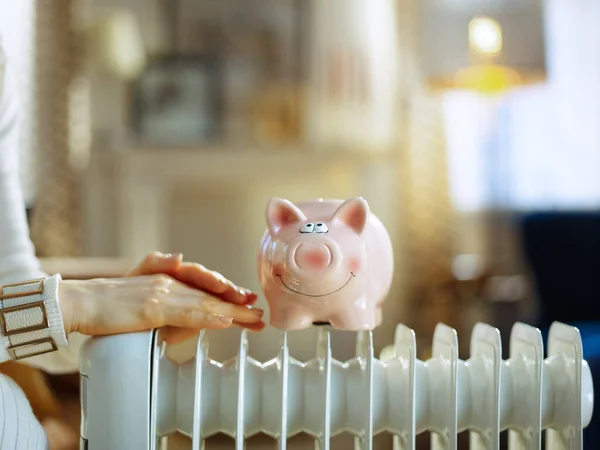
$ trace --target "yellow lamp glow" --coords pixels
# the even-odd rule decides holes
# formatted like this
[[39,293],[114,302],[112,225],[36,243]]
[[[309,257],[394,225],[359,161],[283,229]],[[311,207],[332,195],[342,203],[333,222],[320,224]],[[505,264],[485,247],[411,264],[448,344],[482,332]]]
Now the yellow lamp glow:
[[508,67],[488,64],[486,65],[475,65],[467,67],[456,72],[453,82],[453,86],[457,88],[468,89],[479,91],[483,93],[496,93],[504,91],[511,87],[524,84],[524,81],[519,72]]
[[543,0],[480,0],[476,2],[459,0],[419,0],[421,47],[419,55],[422,59],[422,72],[428,85],[434,89],[465,89],[488,93],[497,93],[519,86],[546,81],[545,28],[543,6]]

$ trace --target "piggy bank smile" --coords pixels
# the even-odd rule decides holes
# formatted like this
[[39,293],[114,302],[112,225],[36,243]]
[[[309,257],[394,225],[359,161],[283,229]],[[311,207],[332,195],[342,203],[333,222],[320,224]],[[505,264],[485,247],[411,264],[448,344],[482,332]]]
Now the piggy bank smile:
[[349,284],[352,279],[356,276],[353,272],[350,272],[349,277],[343,285],[336,289],[330,292],[323,294],[313,294],[305,293],[293,288],[286,283],[283,278],[282,274],[275,273],[275,275],[286,289],[296,294],[314,298],[325,297],[336,293],[340,291]]

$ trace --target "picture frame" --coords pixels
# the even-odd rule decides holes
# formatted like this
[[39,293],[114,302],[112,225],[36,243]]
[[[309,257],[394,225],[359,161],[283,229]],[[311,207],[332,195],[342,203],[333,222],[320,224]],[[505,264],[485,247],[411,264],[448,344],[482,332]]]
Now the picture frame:
[[131,116],[132,128],[136,139],[146,144],[167,145],[191,145],[218,139],[221,133],[223,106],[222,72],[221,63],[217,57],[210,55],[188,56],[168,55],[153,59],[144,72],[133,84],[132,91],[133,98]]

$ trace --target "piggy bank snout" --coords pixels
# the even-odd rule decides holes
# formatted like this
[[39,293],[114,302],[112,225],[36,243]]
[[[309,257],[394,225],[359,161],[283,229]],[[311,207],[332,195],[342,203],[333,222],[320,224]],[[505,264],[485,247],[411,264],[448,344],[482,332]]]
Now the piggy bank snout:
[[293,258],[296,266],[301,269],[308,270],[323,270],[330,266],[332,258],[330,249],[324,245],[318,245],[302,244],[295,250]]

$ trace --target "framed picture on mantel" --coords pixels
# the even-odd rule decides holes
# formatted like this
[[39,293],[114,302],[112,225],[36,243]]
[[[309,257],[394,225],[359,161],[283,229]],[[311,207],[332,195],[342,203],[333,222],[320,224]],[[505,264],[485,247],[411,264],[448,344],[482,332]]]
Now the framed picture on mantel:
[[133,85],[132,127],[136,139],[145,144],[172,146],[191,146],[218,139],[221,133],[222,109],[221,64],[217,57],[209,56],[169,56],[159,58],[151,62],[146,70]]

